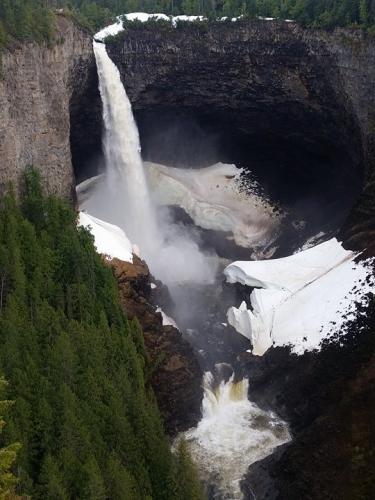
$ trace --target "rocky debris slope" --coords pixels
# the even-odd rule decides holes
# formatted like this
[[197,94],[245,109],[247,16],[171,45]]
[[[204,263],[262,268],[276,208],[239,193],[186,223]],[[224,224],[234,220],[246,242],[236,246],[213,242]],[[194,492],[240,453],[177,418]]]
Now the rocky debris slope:
[[155,392],[159,407],[164,419],[167,432],[173,436],[180,432],[196,425],[200,418],[200,412],[203,393],[201,385],[203,374],[191,346],[183,339],[181,333],[172,325],[163,325],[162,314],[156,311],[156,306],[151,303],[155,300],[165,301],[166,291],[159,282],[156,290],[151,288],[151,276],[146,263],[134,255],[133,263],[123,262],[113,258],[111,262],[119,285],[120,299],[127,316],[130,320],[137,317],[143,329],[146,348],[150,357],[153,368],[150,382]]
[[[10,181],[16,185],[23,170],[31,164],[40,170],[47,191],[66,197],[74,196],[74,177],[71,158],[70,138],[71,126],[71,113],[78,116],[82,110],[82,98],[89,87],[94,94],[97,87],[96,69],[92,49],[92,35],[68,18],[58,14],[57,18],[56,41],[50,45],[32,42],[20,44],[15,42],[13,46],[1,52],[2,64],[0,83],[0,154],[1,158],[0,171],[0,189]],[[86,129],[91,131],[90,106],[86,101],[87,108],[83,115],[86,119]],[[96,120],[97,132],[93,134],[100,141],[100,126]]]

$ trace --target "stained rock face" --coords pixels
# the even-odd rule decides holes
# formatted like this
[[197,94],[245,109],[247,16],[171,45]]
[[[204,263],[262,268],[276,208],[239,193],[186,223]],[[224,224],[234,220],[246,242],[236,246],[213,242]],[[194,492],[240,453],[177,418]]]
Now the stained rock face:
[[[57,42],[50,47],[45,44],[27,43],[16,45],[2,52],[2,75],[0,79],[0,186],[1,190],[10,180],[17,186],[22,171],[27,167],[32,165],[40,170],[46,191],[66,197],[73,197],[75,184],[71,158],[70,137],[70,122],[71,104],[74,112],[79,113],[79,102],[86,89],[96,77],[96,69],[92,49],[92,35],[77,25],[72,20],[60,15],[57,19]],[[100,124],[98,130],[100,142]]]
[[[349,246],[356,249],[370,246],[375,225],[375,194],[373,177],[375,169],[375,113],[375,41],[359,31],[339,29],[333,32],[306,30],[293,23],[254,20],[205,26],[189,25],[175,29],[153,25],[130,26],[119,40],[109,45],[109,53],[119,68],[139,123],[144,154],[156,161],[175,161],[163,152],[163,133],[158,136],[158,148],[150,138],[157,128],[148,133],[150,123],[178,125],[183,119],[198,118],[201,125],[221,137],[214,145],[213,150],[240,137],[248,159],[255,148],[285,150],[285,159],[277,167],[281,173],[280,183],[292,185],[296,177],[302,177],[308,185],[323,177],[325,183],[331,183],[339,198],[348,186],[358,185],[357,197],[364,180],[363,194],[342,233]],[[184,155],[183,142],[176,149],[175,157]],[[236,151],[229,151],[230,160],[236,161]],[[309,164],[308,157],[314,157],[316,161]],[[291,159],[297,155],[294,165]],[[191,146],[186,154],[191,155]]]
[[[183,339],[181,334],[175,327],[168,325],[163,325],[161,313],[156,312],[156,307],[151,303],[154,297],[160,295],[150,288],[151,276],[146,263],[135,256],[132,264],[119,261],[115,259],[111,262],[119,286],[120,300],[126,314],[129,319],[137,317],[143,329],[146,348],[151,360],[151,364],[155,363],[155,369],[152,374],[151,381],[168,434],[173,436],[182,431],[196,425],[200,418],[200,411],[203,394],[201,384],[203,374],[191,346]],[[162,294],[166,292],[162,290],[159,298],[163,300]]]

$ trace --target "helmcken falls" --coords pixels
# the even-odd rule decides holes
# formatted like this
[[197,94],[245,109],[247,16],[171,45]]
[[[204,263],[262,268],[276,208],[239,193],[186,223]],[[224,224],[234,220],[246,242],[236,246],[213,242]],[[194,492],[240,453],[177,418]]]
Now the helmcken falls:
[[[157,214],[157,208],[151,196],[146,169],[142,160],[139,134],[130,103],[117,68],[108,55],[105,44],[94,41],[94,51],[98,69],[100,94],[102,99],[104,128],[103,139],[105,165],[104,178],[100,186],[100,194],[95,201],[95,212],[108,222],[115,223],[122,227],[133,244],[139,247],[140,255],[146,260],[155,276],[168,284],[176,302],[176,311],[185,310],[194,315],[194,303],[189,301],[192,291],[200,297],[202,293],[199,288],[214,284],[219,260],[216,255],[202,252],[189,233],[176,226],[161,213]],[[208,484],[216,497],[235,500],[242,498],[240,482],[250,464],[270,454],[276,447],[290,439],[287,425],[273,414],[263,411],[248,400],[248,379],[235,379],[234,373],[228,376],[225,372],[233,372],[231,366],[211,363],[209,367],[214,371],[206,371],[203,380],[204,396],[202,406],[202,418],[198,426],[178,436],[175,442],[175,447],[181,438],[185,439],[203,481]],[[198,338],[198,344],[207,349],[205,338]],[[218,216],[213,213],[211,217],[215,220]]]
[[131,105],[121,80],[119,71],[108,55],[105,44],[93,41],[93,44],[99,79],[99,88],[102,101],[104,129],[103,134],[103,147],[105,156],[107,189],[108,199],[104,202],[110,212],[108,215],[122,226],[133,243],[140,246],[145,255],[161,244],[156,225],[155,210],[151,202],[141,155],[141,149],[138,130],[132,112]]
[[375,500],[375,0],[284,0],[214,1],[178,0],[0,0],[0,499],[96,500]]

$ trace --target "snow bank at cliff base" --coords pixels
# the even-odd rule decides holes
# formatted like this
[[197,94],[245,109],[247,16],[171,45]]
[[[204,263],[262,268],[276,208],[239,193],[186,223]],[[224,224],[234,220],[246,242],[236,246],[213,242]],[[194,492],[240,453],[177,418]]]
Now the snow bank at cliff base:
[[84,212],[79,213],[78,225],[84,227],[89,230],[94,237],[95,243],[98,253],[105,255],[107,258],[111,259],[116,258],[123,261],[133,263],[133,251],[132,246],[124,231],[117,226],[103,221]]
[[272,346],[291,346],[293,352],[300,354],[307,350],[318,349],[322,341],[334,334],[343,332],[347,320],[354,319],[358,303],[366,305],[369,295],[374,293],[375,285],[371,261],[353,262],[356,256],[353,252],[345,250],[337,240],[334,238],[326,242],[286,258],[265,261],[243,262],[235,262],[227,267],[224,272],[228,282],[233,283],[237,282],[252,287],[258,287],[250,294],[251,310],[243,302],[239,308],[231,307],[227,314],[229,323],[240,333],[251,340],[253,347],[253,354],[262,355]]

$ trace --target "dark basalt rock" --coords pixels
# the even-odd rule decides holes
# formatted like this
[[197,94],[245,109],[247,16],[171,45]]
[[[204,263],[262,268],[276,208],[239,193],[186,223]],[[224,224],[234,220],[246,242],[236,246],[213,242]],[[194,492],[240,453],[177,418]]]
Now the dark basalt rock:
[[306,353],[302,356],[288,355],[288,349],[271,349],[260,359],[247,354],[242,357],[242,368],[250,380],[249,397],[265,408],[274,410],[290,423],[294,441],[283,446],[274,454],[251,466],[243,483],[245,498],[290,500],[311,499],[344,499],[371,498],[375,487],[374,421],[375,417],[375,335],[375,305],[372,301],[367,311],[367,316],[361,315],[349,325],[347,335],[334,343],[327,343],[319,353]]
[[[163,326],[161,313],[156,312],[156,307],[151,302],[158,298],[158,291],[151,289],[150,283],[154,281],[145,262],[134,256],[133,264],[120,261],[115,259],[111,261],[119,286],[120,300],[126,314],[129,319],[137,317],[143,329],[146,348],[153,368],[150,381],[155,393],[161,413],[164,419],[166,431],[172,436],[197,424],[200,418],[203,393],[201,385],[203,374],[192,347],[182,337],[181,333],[172,326]],[[167,291],[160,283],[161,293],[160,297],[162,302],[167,302]]]
[[139,124],[144,157],[156,161],[183,166],[208,164],[219,159],[234,162],[252,169],[256,163],[258,177],[267,184],[272,177],[271,194],[281,195],[292,204],[308,204],[312,197],[316,201],[305,209],[307,213],[323,211],[323,219],[332,215],[334,203],[341,202],[335,209],[343,220],[360,191],[364,177],[364,192],[342,234],[350,247],[373,249],[371,236],[375,223],[375,182],[371,181],[374,170],[374,122],[375,96],[373,89],[375,78],[375,41],[358,30],[337,30],[329,32],[302,29],[296,23],[253,21],[233,23],[215,23],[202,26],[191,24],[174,29],[154,23],[130,25],[122,36],[108,46],[109,54],[119,68]]

